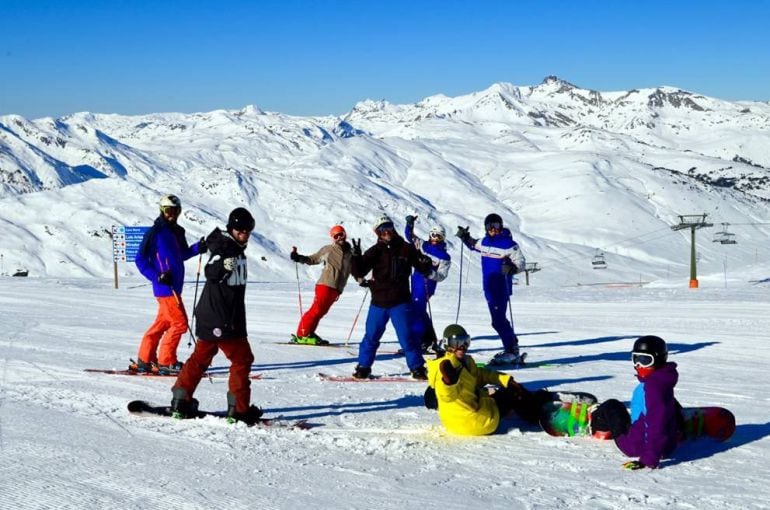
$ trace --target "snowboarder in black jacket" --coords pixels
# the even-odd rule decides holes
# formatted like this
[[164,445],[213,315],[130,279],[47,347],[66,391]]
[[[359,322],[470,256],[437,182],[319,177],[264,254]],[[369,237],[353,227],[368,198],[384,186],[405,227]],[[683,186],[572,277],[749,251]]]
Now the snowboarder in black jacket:
[[250,405],[251,396],[249,375],[254,358],[247,337],[245,306],[245,288],[247,280],[247,264],[244,251],[256,221],[245,208],[237,208],[230,212],[226,232],[217,228],[205,239],[211,257],[205,267],[206,282],[199,302],[195,310],[197,343],[192,354],[182,369],[172,389],[173,397],[171,406],[175,416],[181,418],[194,416],[197,410],[197,401],[192,396],[203,375],[220,349],[231,362],[228,393],[228,418],[254,425],[262,414],[260,407]]

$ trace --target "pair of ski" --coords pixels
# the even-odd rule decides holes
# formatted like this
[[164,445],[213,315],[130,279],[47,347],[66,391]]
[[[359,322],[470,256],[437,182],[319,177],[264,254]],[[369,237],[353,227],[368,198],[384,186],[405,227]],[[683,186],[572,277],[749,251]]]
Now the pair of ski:
[[[177,377],[179,373],[164,373],[140,372],[127,369],[122,370],[118,369],[109,369],[87,368],[83,371],[90,373],[96,373],[112,375],[118,375],[144,377],[159,378]],[[223,367],[221,368],[213,368],[204,373],[204,377],[210,377],[214,378],[221,377],[229,377],[229,367]],[[263,375],[259,373],[253,373],[248,377],[252,380],[259,380],[263,378]]]
[[[173,418],[173,413],[170,406],[156,406],[142,400],[130,401],[127,407],[128,411],[133,415],[141,417],[160,417]],[[297,420],[289,420],[280,416],[275,418],[260,418],[259,421],[253,424],[246,424],[250,427],[271,427],[291,429],[308,430],[311,426],[306,419]],[[215,412],[198,410],[195,415],[189,418],[183,420],[200,419],[208,417],[213,417],[224,420],[228,419],[226,412]]]

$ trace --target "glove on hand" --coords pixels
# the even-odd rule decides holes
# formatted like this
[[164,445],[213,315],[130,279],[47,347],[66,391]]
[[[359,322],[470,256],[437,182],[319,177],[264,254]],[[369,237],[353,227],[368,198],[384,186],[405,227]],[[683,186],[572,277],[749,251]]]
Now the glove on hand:
[[469,227],[465,226],[467,227],[458,226],[457,228],[456,237],[460,238],[461,240],[465,242],[469,237],[470,239]]
[[308,259],[308,257],[301,255],[297,253],[297,249],[296,247],[292,247],[292,252],[291,250],[290,256],[291,260],[298,263],[307,263]]
[[637,460],[633,461],[631,461],[627,462],[622,465],[623,469],[630,470],[637,470],[642,469],[646,467],[641,461]]
[[198,243],[198,252],[199,254],[204,253],[207,251],[207,244],[205,238],[202,237]]
[[169,285],[173,284],[173,277],[171,271],[163,271],[158,277],[158,282],[162,284]]
[[360,238],[356,239],[351,239],[351,240],[353,248],[352,253],[353,256],[360,256],[362,255],[361,246],[360,247],[361,242]]
[[406,224],[409,228],[413,228],[415,223],[417,219],[417,216],[409,215],[407,215],[405,219],[406,223]]
[[236,268],[237,264],[237,257],[230,257],[223,260],[223,266],[226,271],[232,271]]
[[439,368],[441,373],[443,382],[448,385],[453,385],[457,383],[459,379],[461,370],[462,370],[462,365],[456,368],[453,367],[451,361],[445,360],[441,362]]

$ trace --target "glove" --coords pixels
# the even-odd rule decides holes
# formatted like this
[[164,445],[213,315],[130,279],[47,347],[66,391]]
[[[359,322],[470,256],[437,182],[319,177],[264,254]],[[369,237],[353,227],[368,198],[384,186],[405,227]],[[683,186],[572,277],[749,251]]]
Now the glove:
[[461,365],[455,369],[452,364],[448,359],[443,360],[439,367],[442,377],[443,382],[448,385],[453,385],[457,383],[459,379],[461,370],[462,370],[462,365]]
[[158,277],[158,282],[162,284],[169,285],[173,284],[173,278],[172,274],[170,270],[169,270],[162,272]]
[[470,238],[469,227],[465,226],[467,227],[458,226],[457,230],[456,235],[459,238],[464,242],[465,242]]
[[295,262],[300,262],[300,260],[299,260],[301,256],[298,254],[297,249],[294,245],[290,254],[290,256],[291,260]]
[[417,219],[417,216],[409,215],[407,215],[405,219],[407,227],[408,226],[412,230]]
[[359,281],[359,283],[360,287],[367,288],[371,287],[370,286],[370,281],[363,278]]
[[433,269],[433,263],[431,259],[427,256],[423,254],[419,254],[417,261],[418,266],[418,270],[423,276],[428,277],[432,273]]
[[232,271],[236,268],[237,264],[237,257],[230,257],[223,260],[223,266],[226,271]]
[[351,240],[353,248],[352,253],[353,256],[361,256],[362,254],[361,248],[360,244],[361,242],[360,238],[356,239],[355,238]]
[[434,388],[428,386],[424,393],[424,404],[426,408],[431,409],[438,409],[438,401],[436,393]]
[[518,273],[518,267],[509,259],[505,259],[502,264],[501,269],[502,273],[507,276],[511,276]]
[[646,467],[642,462],[638,460],[633,460],[635,461],[630,461],[623,464],[622,465],[623,469],[628,470],[637,470],[642,469]]
[[204,253],[207,251],[207,244],[205,238],[202,237],[198,243],[198,252],[199,254]]

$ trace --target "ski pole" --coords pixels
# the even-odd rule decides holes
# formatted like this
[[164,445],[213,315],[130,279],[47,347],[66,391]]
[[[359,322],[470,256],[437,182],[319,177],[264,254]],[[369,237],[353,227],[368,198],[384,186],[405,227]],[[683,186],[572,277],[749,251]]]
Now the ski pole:
[[[184,306],[179,295],[173,287],[173,284],[168,284],[169,287],[175,299],[177,305],[180,309],[185,319],[185,323],[194,343],[197,343],[192,334],[190,330],[190,322]],[[158,260],[161,271],[163,270],[163,265],[160,258],[159,252],[156,252],[156,256]],[[171,267],[166,258],[166,268],[167,272]]]
[[297,283],[298,293],[298,299],[299,307],[300,319],[301,321],[303,314],[304,316],[301,297],[301,293],[299,276],[298,269],[298,264],[299,263],[295,262],[295,271]]
[[367,286],[365,293],[358,311],[355,317],[349,333],[346,340],[345,345],[347,347],[358,319],[363,307],[367,297],[369,290]]
[[460,272],[459,279],[458,302],[457,307],[455,324],[457,324],[459,320],[459,316],[461,303],[462,287],[463,263],[463,257],[464,243],[465,242],[461,241],[460,266],[459,270]]
[[[192,305],[193,313],[193,318],[191,321],[190,326],[195,325],[194,324],[195,316],[195,309],[197,301],[197,296],[199,284],[199,279],[201,270],[202,256],[202,252],[199,252],[199,256],[196,275],[196,282],[194,296],[193,307]],[[193,342],[195,342],[194,336],[192,332],[192,328],[190,327],[190,336]],[[188,340],[188,348],[192,345]]]

